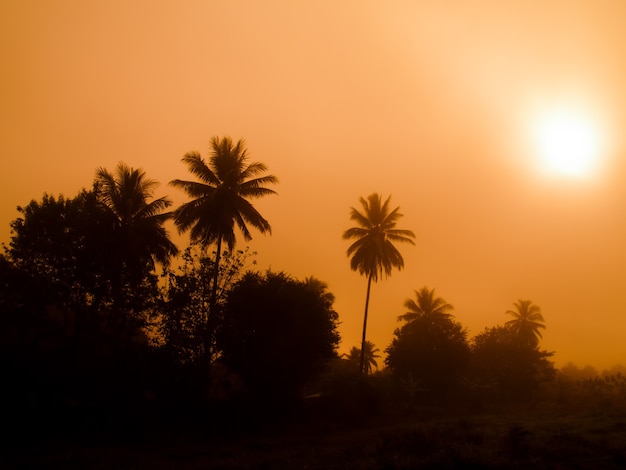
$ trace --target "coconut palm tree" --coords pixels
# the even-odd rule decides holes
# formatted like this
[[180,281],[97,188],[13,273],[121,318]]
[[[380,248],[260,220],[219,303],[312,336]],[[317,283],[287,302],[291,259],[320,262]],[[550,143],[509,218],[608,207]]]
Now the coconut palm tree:
[[205,248],[214,242],[216,246],[215,265],[210,303],[210,309],[214,309],[217,297],[218,277],[222,243],[226,243],[228,250],[232,252],[236,242],[234,228],[236,224],[246,241],[252,240],[249,225],[262,233],[271,233],[271,226],[252,205],[249,200],[277,193],[265,185],[278,183],[278,179],[272,175],[262,175],[267,169],[265,164],[258,162],[249,162],[244,140],[235,143],[228,137],[213,137],[210,142],[211,155],[207,163],[198,152],[190,152],[184,155],[182,161],[199,181],[189,181],[177,179],[170,182],[172,186],[182,189],[192,199],[174,210],[174,221],[180,233],[190,230],[191,242],[198,242]]
[[504,324],[508,327],[524,342],[531,345],[536,346],[542,336],[541,329],[545,329],[545,321],[540,308],[529,300],[519,300],[514,303],[515,310],[508,310],[506,314],[511,315],[515,318],[509,321]]
[[397,222],[402,216],[398,207],[390,211],[390,196],[383,203],[380,194],[372,193],[366,200],[362,196],[359,200],[362,207],[362,212],[352,206],[350,213],[350,219],[356,222],[358,226],[347,229],[343,234],[343,238],[347,240],[355,240],[348,248],[346,254],[352,257],[350,263],[352,269],[368,277],[361,347],[360,370],[364,374],[365,360],[365,345],[369,298],[372,281],[377,282],[382,275],[389,276],[393,268],[402,269],[404,265],[404,261],[400,253],[394,245],[394,242],[414,244],[415,235],[412,231],[395,228]]
[[[378,365],[376,359],[380,358],[380,354],[376,354],[381,351],[375,347],[374,343],[367,341],[365,343],[364,353],[366,373],[371,375],[373,367],[378,368]],[[351,362],[360,366],[361,348],[355,347],[351,348],[350,352],[347,355],[347,359]]]
[[409,310],[405,314],[398,316],[398,321],[403,321],[410,322],[419,318],[423,318],[428,320],[433,323],[437,323],[446,318],[451,318],[454,307],[446,302],[442,297],[435,297],[435,289],[430,289],[425,286],[419,290],[415,290],[416,300],[407,299],[403,306]]
[[101,167],[96,170],[94,188],[97,199],[104,211],[113,224],[113,232],[109,241],[113,246],[115,253],[107,253],[121,263],[115,269],[123,269],[135,276],[143,275],[148,270],[155,270],[155,261],[168,266],[171,257],[179,253],[176,245],[170,240],[168,232],[163,226],[164,222],[171,217],[170,213],[164,212],[172,203],[166,196],[150,201],[158,182],[147,178],[144,170],[131,168],[121,161],[113,173]]
[[[144,318],[135,315],[141,312],[145,308],[146,302],[153,298],[157,280],[149,277],[157,262],[165,266],[169,265],[170,258],[178,253],[178,249],[172,241],[163,225],[172,215],[164,211],[173,203],[166,197],[151,200],[157,182],[146,177],[146,173],[141,169],[134,169],[120,161],[113,173],[101,167],[96,170],[94,189],[96,203],[101,211],[97,237],[100,242],[98,248],[98,258],[91,261],[103,267],[103,277],[100,281],[102,288],[94,299],[94,305],[99,305],[108,290],[112,303],[111,315],[107,320],[110,326],[116,329],[121,336],[126,331],[128,342],[135,328],[144,322]],[[122,348],[123,341],[117,345]]]

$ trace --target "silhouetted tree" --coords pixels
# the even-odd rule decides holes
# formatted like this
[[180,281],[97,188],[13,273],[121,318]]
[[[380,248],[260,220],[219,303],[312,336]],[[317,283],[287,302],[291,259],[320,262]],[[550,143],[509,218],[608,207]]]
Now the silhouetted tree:
[[414,381],[419,384],[420,388],[428,392],[432,397],[443,396],[458,382],[468,363],[470,352],[465,329],[449,315],[440,317],[435,323],[430,317],[420,316],[407,323],[395,331],[391,344],[386,350],[387,354],[386,363],[394,375],[402,379]]
[[309,282],[300,282],[283,273],[268,272],[264,275],[248,272],[229,292],[224,308],[223,326],[218,330],[217,343],[222,355],[221,361],[242,377],[250,394],[276,404],[283,400],[291,400],[298,396],[302,388],[327,361],[336,356],[336,348],[340,338],[337,330],[338,316],[328,301],[330,297]]
[[433,323],[437,323],[440,321],[450,317],[454,307],[446,302],[442,297],[435,297],[435,290],[427,287],[423,287],[415,292],[416,296],[416,300],[411,299],[407,299],[404,304],[405,308],[409,311],[402,315],[398,316],[398,321],[404,321],[409,322],[419,318],[423,318],[427,319]]
[[11,222],[11,241],[6,253],[14,267],[30,276],[41,287],[31,295],[46,299],[46,303],[55,305],[68,313],[76,314],[77,334],[85,323],[97,320],[100,305],[109,300],[110,288],[106,268],[108,260],[102,248],[108,241],[109,226],[94,192],[84,190],[74,198],[55,197],[45,194],[41,201],[32,200],[27,206],[18,207],[19,217]]
[[[11,381],[9,370],[15,371],[14,380],[22,381],[33,401],[51,403],[59,406],[68,400],[75,401],[87,400],[91,403],[115,402],[114,396],[127,396],[138,389],[138,381],[146,367],[147,340],[138,323],[132,322],[120,337],[120,331],[107,328],[113,300],[111,274],[114,256],[106,249],[115,235],[111,219],[95,191],[83,191],[71,199],[44,195],[42,201],[31,201],[27,206],[18,208],[20,216],[11,223],[12,235],[8,249],[0,301],[3,332],[8,334],[6,345],[12,352],[2,355],[11,363],[4,368],[7,382]],[[154,275],[146,287],[134,293],[136,314],[144,313],[145,303],[151,304],[158,292]],[[142,367],[137,367],[141,357]]]
[[[166,270],[167,282],[163,289],[165,301],[162,317],[159,328],[167,350],[181,363],[199,365],[206,356],[215,352],[205,350],[206,331],[209,313],[209,299],[215,267],[215,255],[211,256],[195,242],[185,249],[182,256],[183,263],[175,270]],[[256,261],[249,262],[249,257],[256,255],[247,249],[233,253],[223,252],[220,267],[219,284],[216,307],[214,314],[221,318],[221,304],[234,283],[244,274],[245,269]]]
[[[210,142],[212,154],[207,164],[198,152],[188,152],[181,160],[187,165],[189,170],[199,181],[172,180],[170,184],[183,190],[192,200],[179,206],[174,213],[174,221],[180,232],[190,231],[192,242],[198,242],[204,247],[216,243],[215,265],[219,267],[222,248],[222,242],[226,242],[229,252],[233,251],[236,240],[234,229],[235,223],[247,241],[252,239],[248,224],[263,233],[271,233],[271,225],[254,207],[248,200],[276,193],[265,185],[278,183],[278,179],[272,175],[262,175],[267,169],[265,164],[257,162],[248,163],[247,151],[243,139],[235,143],[228,137],[213,137]],[[219,270],[214,270],[209,307],[216,305]],[[207,350],[212,350],[214,325],[210,314],[208,320],[207,335]]]
[[156,293],[155,261],[167,267],[171,257],[178,253],[178,249],[170,239],[163,223],[171,217],[170,213],[164,211],[171,205],[171,201],[165,197],[151,200],[157,182],[148,178],[142,169],[133,169],[120,161],[113,174],[103,168],[97,168],[94,189],[98,202],[102,205],[104,219],[108,225],[107,236],[104,244],[101,248],[106,256],[107,275],[111,283],[113,300],[112,310],[115,314],[114,325],[121,331],[126,331],[130,315],[137,317]]
[[553,356],[553,352],[540,351],[537,346],[526,342],[520,342],[517,331],[507,326],[498,326],[491,328],[487,328],[472,339],[472,365],[470,371],[471,380],[478,384],[480,389],[489,395],[489,389],[496,393],[496,397],[505,400],[513,399],[527,401],[531,399],[535,390],[540,383],[551,380],[555,374],[555,370],[549,358]]
[[333,305],[335,301],[335,296],[329,291],[327,283],[312,276],[308,276],[310,277],[305,278],[304,283],[307,287],[318,294],[320,298],[325,304],[328,309],[331,310],[333,309]]
[[521,341],[525,342],[531,345],[537,345],[542,335],[540,330],[545,329],[544,318],[539,307],[535,305],[529,300],[519,300],[514,303],[515,310],[509,310],[505,313],[511,315],[515,318],[504,324],[513,331]]
[[104,207],[105,212],[109,215],[113,227],[111,236],[114,247],[108,255],[118,258],[117,264],[120,268],[141,277],[146,271],[154,271],[155,261],[167,266],[171,257],[178,253],[178,249],[172,241],[163,225],[172,215],[164,211],[173,204],[167,196],[151,200],[154,190],[159,183],[147,178],[145,171],[132,168],[120,161],[113,174],[103,168],[97,168],[94,187],[98,200]]
[[[380,358],[380,354],[376,354],[381,350],[375,347],[374,343],[367,341],[365,343],[365,355],[364,353],[365,361],[366,373],[371,374],[374,367],[378,369],[378,364],[376,359]],[[346,358],[360,368],[361,348],[356,347],[352,347]]]
[[368,278],[362,335],[360,367],[361,372],[365,373],[365,348],[367,321],[371,282],[377,282],[382,275],[389,276],[393,268],[402,269],[405,261],[393,243],[397,242],[414,244],[413,240],[415,236],[412,231],[395,228],[397,222],[402,216],[398,207],[390,211],[390,196],[383,204],[380,194],[372,193],[367,200],[361,197],[359,200],[362,207],[362,212],[352,206],[350,213],[350,219],[357,223],[357,227],[353,227],[343,232],[343,238],[347,240],[356,239],[347,250],[347,256],[351,256],[351,269],[357,271]]
[[564,377],[574,382],[588,379],[597,377],[600,375],[597,370],[593,366],[587,365],[582,368],[580,368],[571,362],[568,362],[567,364],[559,369],[559,373]]

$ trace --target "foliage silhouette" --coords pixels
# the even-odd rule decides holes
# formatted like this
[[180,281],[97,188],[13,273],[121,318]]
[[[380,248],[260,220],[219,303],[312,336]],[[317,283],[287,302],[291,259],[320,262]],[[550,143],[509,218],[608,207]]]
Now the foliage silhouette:
[[[323,418],[354,426],[373,409],[405,413],[400,394],[409,395],[415,411],[432,413],[423,398],[443,396],[463,379],[476,385],[483,400],[493,403],[503,400],[531,401],[555,375],[550,353],[537,347],[545,321],[538,308],[528,301],[515,302],[514,320],[476,335],[468,352],[467,333],[452,315],[453,307],[425,286],[405,301],[406,312],[398,318],[402,323],[387,351],[387,369],[370,376],[380,352],[365,336],[371,282],[404,265],[394,241],[413,243],[413,232],[394,228],[401,215],[375,194],[361,201],[362,211],[352,208],[352,218],[359,226],[346,231],[343,238],[355,240],[348,250],[352,269],[368,276],[362,347],[351,349],[349,361],[336,357],[338,316],[334,309],[334,297],[325,283],[313,277],[300,281],[284,273],[246,273],[250,252],[221,249],[230,238],[221,231],[195,241],[183,252],[183,265],[173,268],[167,265],[177,251],[164,229],[169,203],[165,197],[151,201],[154,184],[145,174],[121,163],[113,173],[98,168],[93,189],[71,198],[46,196],[18,209],[19,217],[11,223],[12,238],[0,260],[0,364],[4,378],[0,398],[5,416],[14,413],[13,424],[22,423],[25,436],[40,423],[50,435],[65,427],[78,436],[83,429],[107,427],[113,436],[130,421],[121,420],[131,412],[136,428],[158,422],[178,431],[192,422],[202,428],[209,420],[217,435],[225,429],[240,431],[246,414],[274,408],[311,392],[300,410],[308,410],[307,425],[319,418],[318,411],[327,410]],[[626,393],[626,380],[616,372],[605,377],[582,377],[572,385],[572,403],[621,407]],[[217,139],[215,145],[240,156],[236,168],[250,192],[234,192],[241,199],[275,193],[263,185],[277,182],[274,177],[259,177],[266,167],[246,163],[243,145]],[[269,224],[259,227],[241,214],[225,222],[221,215],[212,212],[195,222],[217,221],[229,229],[234,247],[234,226],[248,225],[269,233]],[[518,444],[536,440],[514,424],[508,434],[513,454]],[[243,378],[250,402],[223,399],[235,397],[234,372]],[[214,193],[228,182],[203,181],[181,183],[190,196],[199,185],[214,186]],[[412,435],[400,446],[394,436],[385,441],[397,463],[402,462],[395,449],[409,448]],[[150,342],[145,327],[159,315],[160,342]],[[158,263],[164,264],[165,287],[159,291],[154,270]],[[444,432],[436,440],[444,455],[450,445]],[[486,437],[469,433],[459,449]],[[224,200],[213,194],[212,202],[221,209]],[[217,165],[204,165],[219,180]],[[203,360],[207,357],[215,364],[208,371]],[[232,206],[241,211],[252,206],[237,203]],[[419,435],[429,449],[428,433]],[[311,381],[325,368],[319,381]],[[83,427],[73,427],[82,419]]]
[[113,174],[104,168],[97,168],[94,189],[99,201],[110,218],[113,226],[113,249],[110,255],[119,257],[119,267],[127,271],[138,272],[141,276],[145,270],[154,271],[156,261],[167,266],[171,257],[178,255],[178,250],[162,224],[171,217],[171,213],[163,212],[173,203],[166,196],[151,201],[154,189],[159,184],[154,180],[148,179],[143,169],[134,169],[120,161]]
[[573,363],[569,361],[566,365],[562,366],[559,370],[559,374],[567,379],[575,382],[584,380],[596,377],[599,375],[597,370],[593,367],[589,365],[582,368],[580,368]]
[[352,269],[367,277],[367,287],[361,346],[360,371],[365,374],[365,347],[368,309],[371,285],[372,281],[377,282],[382,275],[389,276],[393,268],[402,269],[404,265],[404,261],[400,253],[394,245],[394,242],[414,244],[415,235],[412,231],[395,228],[398,220],[402,217],[398,207],[390,211],[390,196],[383,203],[380,194],[373,193],[366,199],[361,197],[359,201],[362,207],[362,212],[352,206],[350,213],[350,219],[356,222],[357,226],[347,229],[343,234],[343,239],[348,240],[356,239],[346,251],[347,256],[352,257],[350,263]]
[[120,164],[117,175],[98,169],[93,191],[82,190],[75,198],[44,196],[41,201],[31,201],[26,207],[18,207],[19,217],[11,223],[12,235],[3,263],[0,323],[7,335],[3,344],[7,382],[19,383],[30,403],[22,403],[31,414],[45,407],[52,409],[82,406],[89,402],[91,407],[127,404],[147,386],[144,380],[154,372],[153,359],[144,328],[157,306],[159,295],[154,267],[155,260],[165,262],[177,251],[161,225],[168,216],[160,213],[167,205],[165,198],[154,204],[148,201],[155,183],[145,178],[145,173]]
[[472,339],[472,364],[470,370],[470,376],[472,381],[480,386],[484,396],[503,400],[528,401],[533,398],[533,394],[541,383],[552,380],[556,374],[553,365],[549,360],[553,353],[539,350],[537,344],[533,345],[526,341],[520,341],[517,331],[507,326],[496,326],[485,330]]
[[415,291],[416,296],[416,300],[411,299],[407,299],[403,305],[407,308],[408,312],[398,317],[398,321],[404,321],[409,322],[419,318],[424,318],[433,323],[437,323],[440,321],[452,317],[451,312],[455,308],[440,297],[435,297],[435,289],[430,290],[427,286]]
[[509,310],[505,313],[514,317],[514,319],[508,321],[505,325],[513,330],[520,340],[531,345],[537,345],[542,335],[540,330],[545,329],[544,318],[539,307],[535,305],[529,300],[519,300],[514,303],[515,310]]
[[12,235],[7,255],[13,265],[30,277],[41,286],[35,295],[46,299],[45,303],[56,306],[66,317],[65,321],[74,323],[75,340],[88,330],[100,328],[102,323],[108,319],[104,313],[112,303],[111,279],[113,268],[106,247],[111,238],[111,228],[94,191],[83,191],[73,199],[67,199],[62,196],[56,198],[45,194],[40,202],[34,200],[24,207],[18,207],[19,217],[11,223]]
[[283,273],[268,272],[264,275],[248,272],[229,292],[224,308],[223,323],[217,334],[219,348],[222,352],[221,361],[242,377],[250,396],[263,399],[268,403],[277,404],[295,399],[302,393],[303,387],[326,362],[336,356],[336,348],[340,339],[337,331],[338,316],[332,307],[331,297],[310,282],[298,281]]
[[[229,251],[233,251],[236,240],[234,229],[235,223],[247,241],[252,240],[248,224],[263,233],[271,233],[271,226],[248,200],[277,193],[265,185],[278,183],[278,179],[272,175],[262,175],[267,169],[264,163],[256,162],[248,163],[248,156],[243,139],[235,143],[228,137],[213,137],[210,142],[212,152],[208,163],[196,152],[189,152],[182,159],[190,171],[200,181],[172,180],[169,184],[182,190],[193,199],[183,204],[174,211],[174,221],[180,233],[190,230],[191,242],[198,242],[205,247],[216,242],[216,254],[215,265],[219,267],[222,247],[222,241],[226,243]],[[214,270],[213,286],[209,306],[215,306],[217,298],[218,278],[219,270]],[[214,338],[206,337],[207,351],[212,350]],[[209,325],[206,332],[212,332],[214,327]],[[208,322],[213,323],[212,315],[209,315]]]
[[[107,274],[112,285],[112,294],[113,298],[112,311],[115,317],[116,327],[123,331],[127,328],[126,322],[145,307],[144,301],[151,294],[156,296],[155,262],[159,262],[165,266],[169,265],[170,257],[178,255],[178,249],[172,241],[163,225],[171,217],[170,213],[164,212],[172,203],[166,196],[150,201],[158,182],[148,179],[143,169],[133,169],[120,161],[113,174],[104,168],[97,168],[94,186],[94,191],[102,209],[102,215],[108,226],[106,241],[101,248],[106,257]],[[142,289],[144,295],[140,297]]]
[[[372,374],[374,366],[378,370],[378,364],[376,360],[381,357],[378,353],[380,350],[373,345],[375,344],[366,339],[365,346],[365,370],[366,374]],[[361,348],[355,347],[350,348],[351,349],[347,355],[347,359],[351,362],[360,367],[361,355]]]
[[470,351],[467,339],[467,333],[461,324],[455,321],[451,315],[437,317],[436,323],[430,316],[418,316],[395,331],[391,344],[386,350],[388,355],[385,362],[395,376],[405,380],[409,377],[418,384],[422,390],[432,398],[443,397],[458,383],[465,370],[470,358]]
[[[215,253],[211,256],[195,242],[184,250],[182,257],[183,263],[175,270],[168,269],[165,274],[167,281],[163,289],[164,304],[162,309],[163,313],[159,326],[160,334],[164,342],[164,346],[175,358],[178,363],[199,365],[208,354],[212,354],[211,363],[216,359],[217,351],[206,351],[205,337],[212,336],[214,332],[208,333],[209,300],[214,278],[215,262]],[[236,281],[240,279],[246,269],[256,261],[249,262],[249,257],[256,255],[247,249],[233,253],[223,252],[222,257],[216,306],[214,313],[219,319],[214,323],[215,328],[220,324],[222,304],[228,292]]]

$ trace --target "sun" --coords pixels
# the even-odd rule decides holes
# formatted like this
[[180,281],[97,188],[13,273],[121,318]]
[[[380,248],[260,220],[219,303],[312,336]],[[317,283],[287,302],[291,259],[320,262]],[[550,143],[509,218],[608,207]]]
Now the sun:
[[582,113],[569,110],[559,110],[546,113],[537,120],[534,135],[541,168],[547,173],[571,177],[583,177],[593,173],[597,165],[601,150],[601,140],[599,130],[591,118]]

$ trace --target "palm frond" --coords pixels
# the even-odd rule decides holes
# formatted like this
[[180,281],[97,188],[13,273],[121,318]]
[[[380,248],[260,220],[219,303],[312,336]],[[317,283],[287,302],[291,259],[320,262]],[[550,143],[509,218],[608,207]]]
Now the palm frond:
[[210,139],[210,155],[208,165],[197,152],[190,152],[183,157],[183,161],[200,182],[186,181],[177,179],[170,182],[172,186],[180,188],[188,194],[193,200],[180,206],[173,214],[179,232],[190,230],[191,240],[205,245],[223,240],[231,251],[236,241],[233,229],[235,224],[246,240],[252,238],[248,225],[264,233],[271,232],[269,224],[247,200],[277,193],[265,185],[277,183],[278,179],[272,175],[259,176],[268,168],[263,164],[258,162],[247,164],[248,158],[244,140],[235,142],[228,136],[222,138],[214,137]]
[[203,182],[212,185],[217,186],[220,182],[218,178],[205,162],[198,152],[189,152],[182,157],[182,162],[186,164],[190,173],[191,173],[197,177]]

